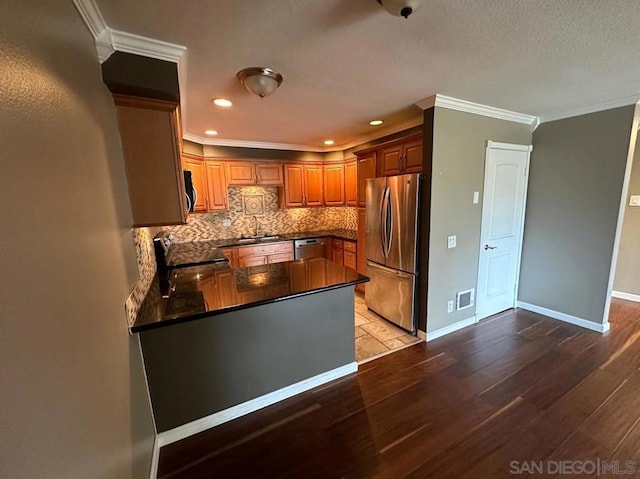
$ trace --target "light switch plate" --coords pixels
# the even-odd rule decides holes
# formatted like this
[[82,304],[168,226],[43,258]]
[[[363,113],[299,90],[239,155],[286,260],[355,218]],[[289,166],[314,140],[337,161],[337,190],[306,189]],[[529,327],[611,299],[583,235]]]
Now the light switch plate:
[[447,311],[448,313],[452,313],[454,310],[454,302],[453,300],[449,300],[447,304]]
[[630,197],[630,201],[629,205],[637,207],[640,206],[640,195],[633,195]]
[[477,191],[476,190],[473,194],[473,204],[478,204],[479,202],[479,192]]
[[454,234],[453,236],[448,236],[448,239],[447,244],[449,249],[454,248],[456,247],[457,243],[457,238]]
[[227,227],[231,226],[231,220],[229,219],[223,219],[222,221],[222,225],[223,227]]

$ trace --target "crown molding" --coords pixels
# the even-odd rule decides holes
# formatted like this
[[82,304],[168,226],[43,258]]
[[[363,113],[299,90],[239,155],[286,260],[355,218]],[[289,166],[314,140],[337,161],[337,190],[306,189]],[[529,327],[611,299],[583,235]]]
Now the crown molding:
[[321,147],[310,145],[266,142],[203,137],[189,133],[183,133],[183,139],[203,145],[250,148],[265,149],[288,150],[323,153],[338,151],[342,151],[394,133],[402,131],[423,124],[422,118],[416,118],[395,125],[382,130],[378,129],[375,133],[359,137],[346,144],[328,147]]
[[536,124],[537,116],[530,115],[471,102],[438,94],[437,94],[415,103],[417,106],[424,110],[435,106],[479,115],[519,123],[528,125],[532,127]]
[[544,115],[540,117],[540,123],[543,123],[568,118],[597,112],[635,104],[640,101],[640,93],[620,98],[572,110],[568,110],[561,112],[553,113],[549,115]]
[[177,63],[179,62],[186,50],[186,47],[129,33],[116,30],[110,30],[111,34],[111,40],[114,50],[162,60]]
[[186,47],[113,29],[109,28],[94,0],[72,0],[94,38],[99,59],[102,64],[116,51],[120,51],[158,59],[178,63],[186,51]]
[[249,148],[284,150],[315,152],[335,151],[335,148],[331,150],[313,146],[294,144],[267,142],[228,139],[210,138],[203,137],[189,133],[183,133],[183,139],[204,145]]
[[93,0],[73,0],[74,4],[82,17],[94,38],[94,39],[98,39],[103,33],[108,28],[100,11],[96,4]]

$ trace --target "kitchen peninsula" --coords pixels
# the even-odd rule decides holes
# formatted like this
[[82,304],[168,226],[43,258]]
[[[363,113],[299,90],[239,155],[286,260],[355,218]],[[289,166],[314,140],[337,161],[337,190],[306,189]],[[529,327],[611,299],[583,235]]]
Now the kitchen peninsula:
[[354,286],[369,280],[356,272],[321,257],[233,269],[224,261],[172,269],[169,275],[171,293],[168,298],[162,298],[160,279],[156,276],[131,331],[140,335],[153,411],[159,432],[188,430],[202,430],[356,370],[354,339]]

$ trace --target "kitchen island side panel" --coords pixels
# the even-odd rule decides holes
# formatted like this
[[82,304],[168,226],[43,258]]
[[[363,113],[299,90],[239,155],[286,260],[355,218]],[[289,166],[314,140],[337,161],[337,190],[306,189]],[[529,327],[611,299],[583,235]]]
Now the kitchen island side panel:
[[322,373],[353,363],[355,359],[354,314],[354,286],[348,286],[202,319],[141,332],[140,336],[152,405],[158,432],[162,432],[272,392]]

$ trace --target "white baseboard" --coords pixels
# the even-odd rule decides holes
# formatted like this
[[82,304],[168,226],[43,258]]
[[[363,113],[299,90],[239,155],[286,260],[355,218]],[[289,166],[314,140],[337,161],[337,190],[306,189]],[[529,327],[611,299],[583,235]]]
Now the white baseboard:
[[462,329],[477,323],[475,314],[473,317],[462,320],[442,328],[427,333],[426,341],[429,342]]
[[543,307],[520,301],[516,303],[519,308],[540,314],[581,327],[598,332],[603,334],[610,330],[610,323],[601,324],[564,313],[548,309]]
[[158,434],[157,439],[158,446],[162,447],[237,418],[248,414],[321,385],[356,372],[358,368],[358,363],[354,362],[335,369],[328,371],[243,403]]
[[150,472],[150,479],[157,479],[158,466],[159,460],[159,452],[160,448],[158,439],[157,434],[154,439],[152,454]]
[[617,291],[612,291],[612,297],[636,302],[640,302],[640,295],[629,293]]

